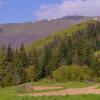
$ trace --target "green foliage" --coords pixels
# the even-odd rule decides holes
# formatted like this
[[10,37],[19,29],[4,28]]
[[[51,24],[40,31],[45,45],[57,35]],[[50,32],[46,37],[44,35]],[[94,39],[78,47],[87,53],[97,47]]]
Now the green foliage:
[[53,72],[52,77],[54,79],[57,81],[61,82],[72,81],[92,81],[93,77],[93,71],[89,68],[87,66],[83,66],[79,67],[81,66],[72,65],[70,66],[65,66],[61,67]]
[[[60,81],[74,80],[87,81],[94,81],[90,78],[93,76],[97,77],[98,81],[100,77],[100,58],[99,54],[100,48],[100,22],[96,21],[89,20],[89,21],[84,22],[73,26],[68,29],[65,29],[58,32],[56,32],[47,37],[32,44],[30,49],[29,50],[24,47],[24,44],[21,45],[20,48],[13,49],[10,44],[6,49],[4,45],[0,50],[0,86],[16,85],[27,82],[32,81],[36,81],[42,78],[47,77],[51,77],[52,79],[52,72],[54,71],[53,75]],[[83,67],[69,66],[72,65],[76,65],[81,66]],[[65,66],[63,65],[68,66],[65,68],[60,66]],[[88,66],[89,67],[84,67],[84,65]],[[91,72],[93,69],[93,73]]]
[[19,57],[23,68],[24,66],[24,68],[27,67],[28,67],[28,59],[24,46],[24,44],[22,44],[20,48]]
[[100,79],[100,51],[96,51],[94,54],[92,65],[91,65],[94,71],[95,75],[97,75]]
[[13,60],[13,51],[10,44],[9,45],[7,49],[6,58],[7,63],[8,62],[12,62]]
[[32,82],[37,80],[36,77],[37,79],[36,74],[36,70],[34,66],[28,66],[30,67],[26,68],[26,72],[25,70],[27,76],[27,80]]
[[[35,42],[36,43],[34,43],[30,46],[33,47],[39,48],[45,45],[47,45],[53,42],[54,38],[58,35],[62,38],[66,37],[66,36],[70,37],[79,32],[84,32],[86,34],[92,33],[91,32],[95,34],[95,30],[97,34],[98,33],[99,34],[100,30],[100,25],[99,27],[100,23],[100,22],[92,20],[87,20],[89,21],[86,21],[76,25],[74,25],[69,28],[56,32],[53,33],[47,37]],[[100,44],[99,40],[98,42],[98,44],[100,47],[99,43]],[[99,38],[100,36],[98,34],[98,36]]]

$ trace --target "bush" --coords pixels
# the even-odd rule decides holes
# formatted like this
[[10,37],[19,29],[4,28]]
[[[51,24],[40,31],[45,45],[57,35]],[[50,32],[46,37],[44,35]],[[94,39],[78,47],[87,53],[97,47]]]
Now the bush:
[[17,86],[16,91],[18,93],[27,93],[32,92],[33,88],[32,90],[32,85],[30,84],[25,84]]
[[33,66],[28,66],[30,67],[26,68],[26,72],[25,70],[27,77],[28,81],[32,82],[35,81],[36,81],[36,74],[35,67]]
[[52,73],[52,78],[57,81],[61,82],[72,81],[92,81],[93,76],[93,72],[89,67],[85,66],[82,66],[73,65],[69,66],[63,66],[56,70]]

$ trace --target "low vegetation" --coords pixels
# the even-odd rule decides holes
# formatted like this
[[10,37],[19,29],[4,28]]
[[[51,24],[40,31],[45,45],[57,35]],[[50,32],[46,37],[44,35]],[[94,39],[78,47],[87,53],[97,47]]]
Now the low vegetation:
[[8,87],[0,89],[0,100],[17,100],[17,98],[16,87]]
[[17,100],[99,100],[100,99],[100,95],[94,95],[90,94],[92,95],[76,95],[68,96],[70,95],[62,96],[55,96],[45,97],[47,96],[43,97],[21,97],[20,99],[18,98]]
[[[68,82],[61,82],[51,81],[47,81],[43,80],[41,83],[41,81],[39,82],[35,82],[23,84],[16,87],[16,91],[19,95],[19,93],[23,94],[32,93],[38,93],[52,91],[58,91],[66,89],[77,88],[82,88],[94,85],[94,83],[90,83],[86,82],[88,83],[84,82],[76,82],[72,81]],[[56,87],[61,87],[63,88],[59,88],[57,89],[58,88],[53,89],[55,88],[51,89],[37,90],[33,90],[35,89],[31,88],[36,86],[47,87],[53,87],[51,86]]]
[[89,68],[90,67],[84,66],[80,66],[72,65],[70,66],[64,66],[59,68],[53,72],[52,77],[53,79],[59,82],[63,82],[74,81],[80,81],[93,82],[95,78],[95,76],[93,72],[94,71]]
[[[39,82],[28,83],[16,86],[3,88],[0,89],[0,100],[50,100],[48,99],[52,100],[50,99],[54,100],[52,99],[57,100],[55,99],[60,100],[62,98],[62,99],[66,99],[68,98],[70,100],[69,98],[74,98],[72,97],[79,98],[79,100],[81,100],[80,97],[80,95],[78,96],[79,95],[75,96],[67,96],[69,95],[65,96],[59,96],[43,97],[39,97],[23,96],[18,96],[19,93],[19,95],[24,94],[30,94],[34,93],[33,94],[35,93],[48,92],[52,90],[41,90],[43,91],[37,90],[39,91],[32,90],[32,87],[35,86],[62,86],[63,88],[63,89],[72,88],[80,88],[87,87],[93,85],[93,84],[81,82],[73,82],[61,83],[53,81],[51,81],[46,79],[44,80],[43,80]],[[83,94],[82,98],[84,98],[84,97],[85,96],[85,98],[90,98],[88,97],[91,96],[92,96],[96,98],[100,97],[100,96],[96,95],[84,95]],[[63,90],[61,89],[54,89],[51,91],[58,91]],[[97,99],[92,99],[95,100],[99,100]],[[58,99],[59,97],[60,99]],[[84,100],[86,100],[84,99],[82,99]]]
[[16,89],[15,87],[10,87],[8,88],[0,89],[0,100],[74,100],[72,99],[77,100],[99,100],[100,99],[100,95],[95,95],[91,94],[87,95],[73,95],[59,96],[49,96],[51,97],[46,96],[42,97],[38,97],[24,96],[17,96],[16,92],[15,88]]

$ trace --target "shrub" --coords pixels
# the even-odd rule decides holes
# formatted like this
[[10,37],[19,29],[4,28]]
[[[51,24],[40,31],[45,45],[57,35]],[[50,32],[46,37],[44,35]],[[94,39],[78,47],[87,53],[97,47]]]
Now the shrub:
[[26,73],[28,81],[31,81],[32,82],[36,80],[36,74],[35,67],[33,66],[28,66],[30,67],[26,68]]
[[73,65],[69,66],[63,66],[56,70],[52,73],[52,78],[57,81],[61,82],[72,81],[91,81],[93,76],[93,72],[89,67],[85,66],[82,66]]
[[30,84],[25,84],[17,86],[16,91],[18,93],[27,93],[32,92],[33,88],[32,90],[32,85]]

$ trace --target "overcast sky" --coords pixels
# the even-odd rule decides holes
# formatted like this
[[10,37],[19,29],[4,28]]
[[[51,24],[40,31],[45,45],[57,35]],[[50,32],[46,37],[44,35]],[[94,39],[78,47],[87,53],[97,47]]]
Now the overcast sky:
[[25,22],[35,20],[48,19],[60,17],[69,15],[73,15],[90,16],[100,16],[100,0],[0,0],[0,23],[4,23],[21,22]]

